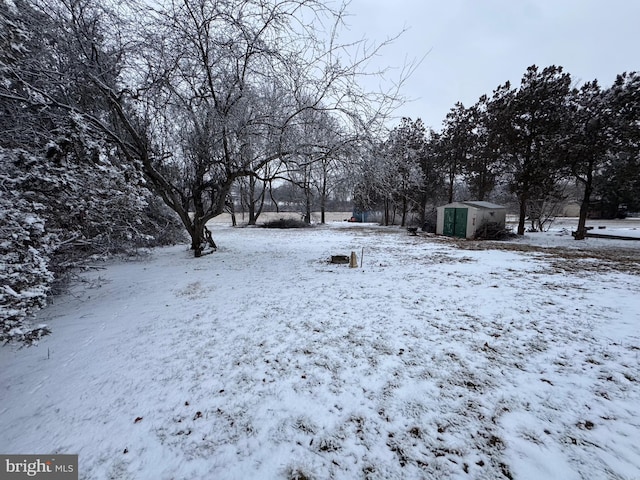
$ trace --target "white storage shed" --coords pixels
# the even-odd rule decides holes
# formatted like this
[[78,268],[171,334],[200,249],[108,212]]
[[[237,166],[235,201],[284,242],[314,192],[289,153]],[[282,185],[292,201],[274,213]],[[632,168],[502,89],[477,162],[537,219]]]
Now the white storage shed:
[[451,203],[437,208],[437,217],[436,234],[461,238],[474,238],[477,230],[483,227],[487,224],[495,224],[500,228],[504,228],[506,220],[506,207],[484,201],[465,201]]

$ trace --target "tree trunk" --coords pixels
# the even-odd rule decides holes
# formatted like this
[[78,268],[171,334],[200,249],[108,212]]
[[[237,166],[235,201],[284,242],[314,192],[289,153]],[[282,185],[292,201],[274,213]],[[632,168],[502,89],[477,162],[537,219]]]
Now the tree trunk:
[[519,219],[517,231],[517,235],[524,235],[525,231],[525,224],[527,208],[527,197],[525,193],[520,196],[519,215]]
[[308,224],[312,223],[311,222],[311,195],[309,187],[305,188],[305,211],[304,222]]
[[451,168],[449,172],[448,178],[449,182],[448,187],[448,203],[453,203],[454,194],[455,174],[455,169]]
[[249,186],[248,188],[247,201],[249,217],[248,224],[251,225],[255,225],[263,209],[265,200],[266,189],[266,185],[263,181],[262,187],[256,198],[257,180],[254,176],[250,176],[248,180]]
[[385,198],[384,203],[384,226],[388,226],[389,224],[389,202],[388,198]]
[[422,201],[420,205],[420,226],[423,228],[426,222],[426,201]]
[[255,180],[253,177],[249,177],[248,180],[249,184],[248,193],[248,199],[247,203],[249,216],[248,225],[256,225],[255,202],[255,197],[254,199],[255,191]]
[[275,208],[276,213],[279,213],[279,205],[276,199],[277,198],[274,198],[272,181],[270,180],[268,185],[269,195],[272,205],[276,207]]
[[477,200],[480,201],[484,201],[485,197],[486,183],[486,178],[485,173],[486,172],[482,171],[479,174],[479,179],[478,181],[479,185],[478,192],[478,196]]
[[320,201],[321,221],[320,219],[321,224],[325,224],[326,201],[327,197],[327,176],[325,170],[322,180],[321,196]]
[[202,227],[198,228],[194,223],[188,230],[188,232],[191,238],[191,248],[194,252],[194,257],[200,257],[202,254],[202,246],[204,233],[203,232]]
[[237,226],[237,222],[235,212],[235,203],[232,198],[228,198],[226,202],[225,203],[225,210],[230,214],[232,222],[233,227]]
[[587,179],[584,183],[584,192],[583,197],[580,208],[578,224],[577,229],[575,235],[575,240],[584,240],[586,237],[586,221],[588,214],[590,200],[590,196],[592,191],[592,175],[589,174]]
[[401,227],[405,227],[406,222],[407,210],[407,202],[406,197],[403,197],[402,207],[401,226]]
[[218,248],[214,241],[210,230],[206,226],[206,222],[202,221],[201,217],[194,217],[194,218],[188,231],[191,238],[191,248],[194,252],[194,257],[198,257],[202,256],[204,248],[208,246],[215,250]]
[[255,220],[257,223],[257,220],[261,214],[264,207],[266,190],[266,185],[263,184],[262,190],[259,199],[259,204],[256,211],[255,212]]

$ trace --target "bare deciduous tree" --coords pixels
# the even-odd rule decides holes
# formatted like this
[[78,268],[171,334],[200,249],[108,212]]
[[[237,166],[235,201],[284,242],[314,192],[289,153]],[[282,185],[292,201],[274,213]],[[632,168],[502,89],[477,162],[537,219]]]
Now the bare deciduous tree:
[[188,0],[140,4],[100,3],[94,0],[30,0],[31,4],[56,25],[59,42],[73,47],[71,68],[64,72],[43,64],[34,65],[41,79],[74,88],[80,81],[92,87],[84,91],[102,101],[106,108],[97,113],[82,95],[59,95],[20,74],[20,66],[14,68],[22,88],[3,94],[4,98],[36,108],[55,108],[82,119],[87,129],[100,132],[128,162],[143,171],[147,183],[180,218],[190,236],[195,255],[200,256],[207,243],[214,246],[205,224],[224,211],[231,185],[241,176],[254,175],[271,162],[291,162],[319,148],[298,133],[308,119],[307,111],[319,111],[331,116],[340,129],[354,136],[367,134],[382,124],[385,116],[400,98],[392,92],[368,94],[357,83],[368,61],[381,46],[339,43],[338,34],[344,15],[344,6],[335,9],[318,0],[277,0],[271,3],[258,0]]

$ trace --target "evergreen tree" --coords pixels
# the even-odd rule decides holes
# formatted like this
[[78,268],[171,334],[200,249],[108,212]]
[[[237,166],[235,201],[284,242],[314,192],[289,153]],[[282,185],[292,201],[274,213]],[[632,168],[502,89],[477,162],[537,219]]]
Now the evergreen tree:
[[470,120],[472,127],[472,133],[470,154],[462,167],[462,171],[466,180],[472,198],[481,201],[486,200],[495,187],[499,170],[499,157],[495,140],[495,126],[491,124],[492,120],[488,110],[489,98],[484,94],[474,106],[470,108]]
[[617,76],[612,86],[604,93],[611,134],[609,154],[609,160],[602,169],[602,174],[596,186],[596,194],[602,201],[610,216],[614,216],[618,211],[619,206],[624,205],[632,211],[640,211],[640,72],[626,72]]
[[497,145],[511,191],[517,196],[519,204],[519,220],[517,233],[523,235],[525,230],[525,222],[532,202],[542,202],[547,195],[553,195],[556,191],[559,167],[559,150],[558,145],[562,138],[563,118],[566,118],[567,100],[570,89],[570,76],[562,71],[562,67],[550,66],[541,71],[534,65],[527,69],[517,90],[511,90],[509,83],[495,90],[490,111],[494,118],[492,122]]
[[578,241],[586,237],[586,221],[597,175],[610,159],[609,155],[612,144],[611,131],[611,119],[606,106],[605,96],[597,81],[586,82],[579,90],[574,90],[570,97],[570,114],[567,118],[566,130],[567,134],[564,140],[564,152],[571,174],[582,188],[582,196],[578,224],[575,237]]
[[439,146],[438,150],[440,157],[441,163],[446,172],[448,188],[448,203],[454,202],[454,189],[455,185],[463,171],[469,164],[473,156],[473,151],[476,144],[476,138],[474,130],[475,124],[472,109],[465,108],[463,104],[458,101],[445,117],[443,130],[439,138]]

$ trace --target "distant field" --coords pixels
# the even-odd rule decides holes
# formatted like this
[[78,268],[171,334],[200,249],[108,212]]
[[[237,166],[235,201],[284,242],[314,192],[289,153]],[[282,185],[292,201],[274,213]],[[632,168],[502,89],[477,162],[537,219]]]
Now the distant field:
[[[640,218],[633,217],[633,218],[606,220],[608,219],[596,219],[587,221],[587,225],[593,227],[594,231],[599,229],[604,230],[636,230],[640,233]],[[258,224],[282,218],[290,218],[301,219],[303,215],[299,212],[265,212],[260,215],[258,219]],[[566,228],[567,229],[575,229],[577,225],[578,221],[577,217],[558,217],[551,225],[552,229]],[[325,222],[336,222],[348,220],[352,214],[351,212],[326,212],[325,217]],[[225,213],[213,219],[211,223],[226,224],[231,224],[231,216]],[[515,228],[518,221],[517,215],[507,215],[507,225]],[[237,213],[236,218],[240,224],[248,222],[248,214]],[[321,217],[320,212],[313,212],[312,217],[313,223],[319,223]]]

